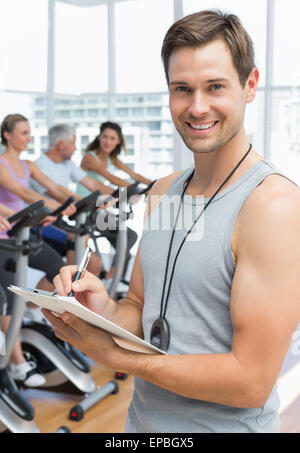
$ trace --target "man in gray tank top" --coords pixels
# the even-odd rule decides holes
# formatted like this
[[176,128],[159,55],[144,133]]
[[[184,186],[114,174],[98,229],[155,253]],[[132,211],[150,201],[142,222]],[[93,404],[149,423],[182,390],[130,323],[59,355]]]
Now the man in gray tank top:
[[55,281],[60,294],[66,295],[71,288],[89,308],[145,339],[166,350],[166,355],[136,353],[120,348],[109,335],[70,315],[59,319],[47,314],[59,337],[69,342],[103,365],[135,376],[135,387],[126,422],[126,432],[176,433],[185,432],[241,432],[245,433],[278,432],[279,424],[276,382],[293,334],[300,321],[300,241],[300,190],[250,147],[244,128],[244,116],[246,105],[254,100],[260,75],[255,65],[251,39],[236,16],[210,11],[203,11],[183,18],[170,28],[164,40],[162,53],[170,96],[170,109],[174,123],[183,140],[194,156],[194,167],[159,180],[154,186],[148,204],[144,231],[136,258],[127,297],[117,303],[109,298],[101,282],[89,273],[76,283],[71,282],[77,268],[65,267]]

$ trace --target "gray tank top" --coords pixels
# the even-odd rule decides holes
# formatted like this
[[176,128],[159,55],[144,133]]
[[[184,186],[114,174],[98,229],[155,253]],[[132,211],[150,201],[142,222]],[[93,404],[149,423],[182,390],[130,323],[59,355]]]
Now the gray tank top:
[[[242,206],[249,195],[269,174],[282,174],[269,162],[262,160],[249,169],[239,180],[218,194],[204,213],[189,240],[185,242],[177,262],[166,314],[171,333],[170,344],[167,354],[206,354],[227,353],[231,350],[233,331],[230,313],[230,301],[231,289],[235,268],[231,248],[231,239],[236,220]],[[280,423],[278,414],[279,400],[275,385],[269,398],[265,405],[259,408],[238,408],[186,398],[163,389],[139,378],[135,378],[135,387],[127,418],[125,431],[130,433],[139,432],[160,433],[199,432],[203,433],[216,432],[278,432]],[[144,307],[142,320],[145,340],[150,341],[150,332],[153,322],[159,317],[161,296],[169,243],[184,183],[194,169],[188,169],[179,175],[169,190],[148,218],[146,222],[140,245],[141,263],[144,281]],[[175,255],[186,232],[208,199],[200,199],[185,195],[178,225],[182,227],[176,230],[170,259],[169,278]],[[170,198],[175,206],[170,205]]]

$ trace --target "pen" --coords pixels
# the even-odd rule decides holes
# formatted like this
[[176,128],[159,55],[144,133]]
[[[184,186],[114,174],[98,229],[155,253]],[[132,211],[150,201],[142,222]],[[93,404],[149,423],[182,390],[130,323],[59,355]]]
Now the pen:
[[[82,274],[86,268],[89,261],[90,257],[92,251],[89,246],[88,246],[85,251],[82,259],[79,265],[78,270],[75,275],[73,281],[74,282],[80,279],[80,278]],[[68,295],[68,297],[72,297],[74,294],[74,293],[71,289],[71,291]]]

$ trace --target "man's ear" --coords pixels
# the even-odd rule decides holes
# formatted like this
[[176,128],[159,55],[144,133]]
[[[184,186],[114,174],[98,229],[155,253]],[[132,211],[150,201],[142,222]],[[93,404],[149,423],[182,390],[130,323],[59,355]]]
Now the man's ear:
[[257,68],[253,68],[253,69],[250,74],[246,83],[245,89],[246,97],[246,103],[251,103],[254,99],[256,95],[259,79],[259,72]]
[[56,145],[59,151],[63,150],[65,148],[66,144],[64,140],[60,140],[56,143],[58,144]]

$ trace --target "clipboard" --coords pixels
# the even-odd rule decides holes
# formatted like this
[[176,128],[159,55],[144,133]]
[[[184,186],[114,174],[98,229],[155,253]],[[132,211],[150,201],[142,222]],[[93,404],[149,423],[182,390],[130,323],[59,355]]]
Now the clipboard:
[[136,352],[152,354],[162,354],[166,355],[166,353],[142,339],[92,311],[82,305],[73,297],[65,297],[57,295],[53,293],[40,290],[18,287],[11,284],[7,289],[27,300],[41,307],[49,310],[55,314],[60,315],[66,311],[71,313],[85,321],[109,333],[120,347]]

